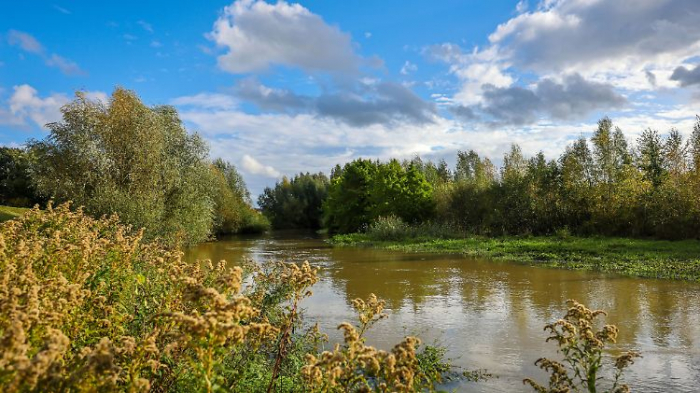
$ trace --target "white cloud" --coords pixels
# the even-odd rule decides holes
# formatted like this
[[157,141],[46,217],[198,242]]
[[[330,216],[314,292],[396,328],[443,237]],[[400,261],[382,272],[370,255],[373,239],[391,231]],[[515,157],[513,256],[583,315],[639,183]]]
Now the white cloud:
[[65,8],[61,7],[62,6],[56,5],[54,3],[53,8],[56,10],[64,14],[69,15],[71,14],[71,12]]
[[408,61],[406,61],[399,72],[403,75],[409,75],[409,74],[417,71],[418,69],[417,65]]
[[265,70],[274,65],[282,65],[301,68],[307,71],[346,72],[356,72],[362,61],[354,52],[351,37],[335,26],[328,25],[321,17],[311,12],[299,4],[290,4],[284,1],[274,4],[253,0],[239,0],[224,9],[223,13],[214,24],[214,29],[208,36],[220,46],[227,48],[227,53],[218,57],[218,64],[223,70],[235,73],[247,73]]
[[[497,129],[480,122],[462,122],[437,116],[428,124],[396,123],[377,123],[359,126],[312,114],[298,113],[276,113],[248,114],[237,108],[218,108],[189,105],[179,107],[181,116],[189,128],[199,131],[210,143],[213,156],[240,163],[246,174],[246,180],[253,194],[260,193],[264,187],[271,185],[271,179],[306,171],[328,173],[335,164],[342,164],[359,157],[385,159],[392,158],[410,158],[416,154],[435,160],[443,157],[452,164],[457,150],[473,149],[499,163],[504,153],[508,151],[511,143],[518,143],[526,155],[531,156],[542,150],[548,158],[556,158],[569,143],[583,134],[590,135],[596,126],[594,119],[587,119],[583,122],[555,122],[541,121],[537,124],[521,126],[503,125]],[[647,125],[663,132],[674,126],[687,133],[691,130],[695,112],[691,106],[659,106],[654,108],[659,116],[634,113],[618,114],[613,118],[632,142]],[[569,92],[577,84],[570,81],[563,85],[563,93]],[[553,99],[558,93],[537,92]]]
[[138,24],[146,31],[150,33],[152,33],[154,32],[153,28],[151,24],[146,22],[147,21],[140,20],[136,23]]
[[275,169],[271,166],[265,165],[259,162],[252,157],[247,154],[243,156],[241,164],[243,169],[248,172],[255,175],[260,175],[275,178],[279,177],[280,173]]
[[51,67],[55,67],[59,69],[63,73],[66,75],[80,75],[85,74],[76,63],[70,60],[64,58],[56,54],[53,54],[45,60],[47,65]]
[[[667,76],[686,58],[697,55],[700,48],[700,25],[696,22],[700,14],[700,2],[696,0],[560,0],[541,3],[537,10],[520,14],[500,25],[489,37],[490,49],[496,50],[500,59],[508,62],[521,71],[533,71],[544,75],[562,72],[578,72],[587,78],[601,82],[609,82],[628,90],[642,90],[652,88],[649,83],[644,83],[648,71]],[[666,78],[658,78],[659,87],[671,87],[672,83]]]
[[217,93],[201,93],[191,96],[185,96],[176,98],[170,101],[171,105],[186,107],[195,107],[201,109],[232,109],[237,107],[237,102],[235,98],[229,95]]
[[23,50],[30,53],[39,54],[43,54],[45,50],[43,46],[38,40],[31,35],[27,33],[19,31],[13,30],[8,31],[8,44],[18,46]]
[[47,66],[57,68],[63,73],[67,75],[83,75],[87,74],[78,66],[78,64],[55,53],[51,54],[48,53],[43,45],[34,37],[28,33],[15,30],[9,30],[7,39],[8,43],[13,46],[17,46],[24,51],[30,53],[34,54],[42,58]]
[[[13,86],[13,93],[5,103],[0,108],[0,124],[16,127],[27,127],[33,124],[42,128],[48,123],[60,121],[62,118],[61,107],[72,101],[66,94],[52,94],[42,97],[35,88],[27,84]],[[104,92],[96,91],[87,91],[83,93],[89,100],[98,100],[104,103],[108,102],[109,98]]]
[[68,97],[62,94],[53,94],[44,98],[39,97],[37,90],[29,85],[26,84],[13,87],[14,91],[9,100],[9,112],[12,116],[11,124],[20,125],[26,125],[28,119],[40,127],[44,127],[48,123],[57,121],[61,119],[61,115],[60,108],[70,101]]

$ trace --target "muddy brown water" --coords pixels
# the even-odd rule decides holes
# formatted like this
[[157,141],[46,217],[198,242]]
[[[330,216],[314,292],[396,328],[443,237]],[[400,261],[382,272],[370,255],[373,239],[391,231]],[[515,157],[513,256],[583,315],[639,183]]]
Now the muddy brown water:
[[639,350],[643,356],[629,369],[626,380],[636,392],[700,392],[700,284],[680,281],[639,279],[592,273],[533,267],[520,264],[467,258],[457,255],[419,254],[361,248],[333,248],[312,233],[280,232],[257,237],[235,237],[202,244],[187,250],[185,258],[221,260],[234,264],[244,258],[300,262],[306,260],[320,268],[320,281],[313,289],[314,295],[303,302],[307,323],[318,322],[322,330],[330,336],[329,348],[343,337],[335,328],[343,321],[352,320],[351,300],[358,297],[366,298],[371,292],[386,300],[389,317],[377,323],[369,333],[368,343],[388,350],[406,335],[418,335],[425,342],[446,346],[453,364],[468,369],[486,369],[497,377],[486,382],[449,384],[443,387],[449,390],[483,392],[532,391],[522,384],[523,377],[531,377],[543,384],[547,381],[547,375],[532,364],[541,356],[556,356],[554,343],[545,343],[544,325],[564,315],[566,299],[575,299],[594,308],[606,309],[610,315],[606,321],[619,326],[618,348]]

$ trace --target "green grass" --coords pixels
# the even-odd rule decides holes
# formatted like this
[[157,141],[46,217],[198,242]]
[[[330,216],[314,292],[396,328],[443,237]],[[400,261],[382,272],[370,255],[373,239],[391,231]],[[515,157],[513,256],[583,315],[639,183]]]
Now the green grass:
[[5,206],[0,205],[0,223],[14,218],[19,216],[31,209],[14,207]]
[[455,239],[429,239],[425,238],[407,239],[400,241],[387,241],[377,240],[366,234],[352,234],[348,235],[337,235],[330,240],[331,244],[339,246],[362,246],[409,252],[458,253],[467,256],[509,261],[549,267],[606,272],[641,277],[688,280],[700,282],[700,240],[671,241],[619,238],[589,237],[500,237],[496,238],[480,237],[471,237]]

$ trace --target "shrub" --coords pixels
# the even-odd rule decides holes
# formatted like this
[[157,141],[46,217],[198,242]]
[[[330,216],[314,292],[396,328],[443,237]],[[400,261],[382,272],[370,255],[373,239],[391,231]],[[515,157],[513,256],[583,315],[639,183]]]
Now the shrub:
[[374,221],[368,228],[366,233],[372,240],[389,241],[400,241],[400,240],[421,238],[430,239],[440,239],[453,238],[462,236],[461,231],[448,223],[427,222],[419,224],[409,225],[399,218],[394,216],[381,217]]
[[380,240],[400,240],[411,237],[411,226],[407,224],[401,219],[395,216],[389,216],[387,217],[381,217],[374,221],[368,228],[367,232],[373,239]]
[[285,177],[272,188],[267,187],[259,198],[258,203],[263,213],[276,229],[304,228],[318,229],[322,226],[322,206],[328,194],[329,180],[323,173],[313,174],[297,174],[290,180]]
[[[159,243],[143,242],[143,234],[120,224],[116,216],[97,220],[63,205],[56,208],[49,204],[45,211],[34,209],[19,218],[0,225],[0,388],[5,392],[41,391],[269,391],[275,387],[289,391],[313,391],[317,386],[301,371],[305,364],[312,368],[311,358],[326,358],[317,349],[324,338],[315,327],[304,330],[298,305],[318,279],[317,270],[306,262],[300,265],[271,262],[263,265],[247,264],[232,269],[222,262],[187,263],[178,249],[163,248]],[[430,374],[422,371],[416,347],[419,340],[408,337],[390,353],[373,350],[361,343],[361,337],[381,312],[384,303],[373,297],[366,303],[355,301],[362,323],[357,341],[345,340],[354,347],[360,346],[382,360],[379,368],[371,368],[354,354],[347,368],[377,373],[388,386],[408,391],[439,382],[439,370],[432,366]],[[324,386],[336,379],[330,375],[322,375],[320,383]],[[440,362],[440,357],[431,356],[430,363]]]
[[393,215],[408,223],[417,224],[432,218],[435,212],[435,204],[432,197],[433,189],[417,166],[409,163],[407,167],[403,167],[398,161],[392,160],[386,163],[375,162],[368,160],[359,159],[346,164],[342,169],[337,166],[332,175],[327,199],[324,205],[324,222],[330,233],[350,233],[365,229],[375,220],[380,217]]
[[570,300],[571,306],[564,318],[545,326],[545,330],[549,331],[550,335],[546,341],[555,341],[559,347],[559,351],[564,357],[563,362],[542,358],[538,359],[535,364],[550,374],[549,385],[545,387],[528,378],[523,381],[540,393],[553,392],[586,391],[593,393],[601,389],[605,391],[614,393],[629,392],[629,387],[621,382],[624,370],[640,355],[632,351],[623,353],[615,359],[612,365],[613,371],[607,380],[603,373],[607,371],[604,360],[604,351],[608,344],[615,343],[618,333],[618,328],[613,325],[606,325],[598,331],[594,330],[595,319],[607,313],[600,310],[591,310],[576,301]]
[[319,356],[307,355],[307,364],[301,370],[307,389],[316,392],[359,392],[363,391],[390,392],[411,392],[427,390],[434,391],[435,383],[441,380],[441,372],[427,374],[422,370],[417,350],[421,340],[414,337],[407,337],[389,352],[365,345],[364,335],[369,328],[380,319],[387,316],[383,313],[384,302],[378,299],[372,293],[366,301],[355,299],[352,304],[358,314],[360,323],[354,326],[348,323],[343,323],[338,328],[344,332],[344,345],[337,344],[333,351],[326,351]]

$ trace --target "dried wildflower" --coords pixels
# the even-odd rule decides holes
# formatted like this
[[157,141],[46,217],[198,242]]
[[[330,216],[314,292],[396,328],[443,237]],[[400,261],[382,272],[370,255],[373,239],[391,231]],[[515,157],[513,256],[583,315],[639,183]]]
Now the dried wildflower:
[[428,377],[421,370],[417,356],[417,348],[420,344],[420,339],[413,337],[407,337],[389,352],[384,351],[365,345],[362,335],[368,327],[386,315],[382,313],[385,303],[372,294],[367,300],[355,299],[352,304],[358,313],[359,324],[357,328],[349,323],[343,323],[338,327],[344,333],[344,345],[337,345],[332,352],[326,351],[317,356],[307,355],[306,364],[301,370],[307,390],[322,392],[344,392],[348,391],[367,392],[371,391],[386,392],[411,392],[425,390],[433,390],[436,379]]
[[[546,387],[528,378],[522,382],[529,385],[538,392],[544,393],[548,392],[559,393],[583,390],[595,392],[598,386],[605,383],[601,374],[604,364],[603,360],[604,356],[603,352],[608,344],[615,344],[619,330],[615,325],[606,325],[598,331],[594,330],[595,321],[597,317],[607,315],[603,310],[590,310],[585,306],[573,300],[569,300],[570,307],[564,318],[546,325],[545,330],[551,334],[545,341],[556,341],[559,347],[559,351],[564,357],[564,361],[560,362],[544,358],[538,359],[534,364],[550,374],[549,385]],[[615,369],[612,379],[610,392],[624,392],[629,390],[628,385],[620,384],[623,372],[639,354],[635,352],[628,352],[615,359]]]

